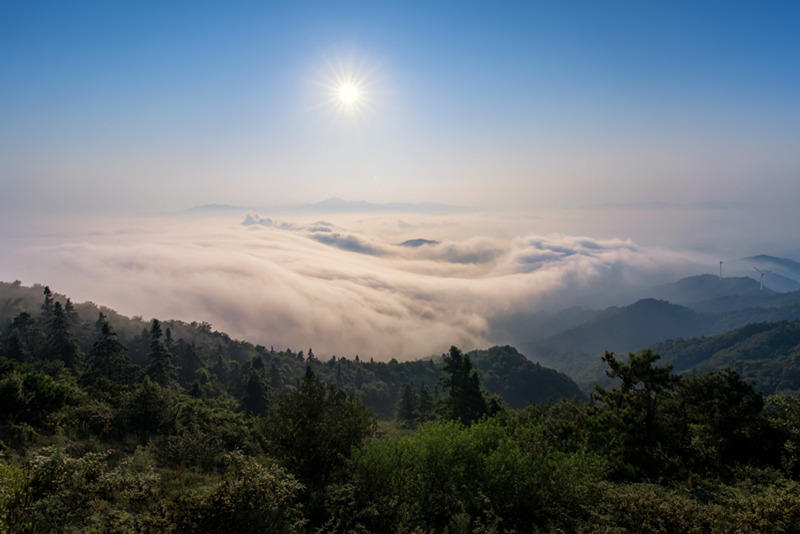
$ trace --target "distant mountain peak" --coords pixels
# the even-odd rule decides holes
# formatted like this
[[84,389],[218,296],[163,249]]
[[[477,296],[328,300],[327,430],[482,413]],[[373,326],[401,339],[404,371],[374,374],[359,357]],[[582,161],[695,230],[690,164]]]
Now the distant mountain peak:
[[188,211],[241,211],[250,210],[253,208],[223,204],[213,203],[211,204],[207,204],[190,208]]
[[800,263],[791,259],[771,256],[769,255],[763,254],[744,258],[741,261],[749,261],[760,264],[770,264],[793,272],[794,273],[800,273]]
[[317,203],[301,206],[300,209],[306,211],[363,212],[385,212],[389,211],[404,212],[433,213],[465,213],[473,210],[468,208],[436,203],[422,203],[418,204],[393,202],[395,203],[374,203],[363,200],[355,201],[347,201],[337,197],[332,197]]
[[760,283],[752,278],[748,277],[720,277],[713,274],[702,274],[684,278],[672,283],[659,286],[654,289],[652,296],[680,304],[693,304],[720,297],[743,296],[757,296],[772,295],[773,291],[765,287],[763,292],[760,288]]
[[435,245],[440,243],[439,241],[420,238],[415,239],[411,239],[403,242],[397,246],[412,247],[419,247],[425,245]]
[[736,267],[740,273],[745,273],[756,280],[761,278],[754,268],[764,272],[764,286],[781,293],[791,292],[800,290],[800,263],[791,259],[761,254],[727,262]]

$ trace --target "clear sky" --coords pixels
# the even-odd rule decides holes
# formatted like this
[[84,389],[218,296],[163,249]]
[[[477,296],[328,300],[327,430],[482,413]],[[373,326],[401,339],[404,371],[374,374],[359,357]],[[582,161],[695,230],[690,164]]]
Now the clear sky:
[[[796,2],[685,1],[371,2],[40,1],[0,1],[0,209],[19,211],[139,212],[182,209],[207,202],[260,206],[297,202],[315,202],[331,196],[377,202],[443,202],[496,209],[653,202],[685,203],[713,201],[771,206],[796,204],[800,195],[800,5]],[[358,93],[353,103],[342,103],[338,86],[350,79]]]

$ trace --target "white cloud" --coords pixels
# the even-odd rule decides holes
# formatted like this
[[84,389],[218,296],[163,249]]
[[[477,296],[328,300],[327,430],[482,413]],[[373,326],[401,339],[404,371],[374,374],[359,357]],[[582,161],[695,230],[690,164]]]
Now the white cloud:
[[[508,221],[473,215],[427,219],[423,215],[402,225],[388,216],[338,219],[333,221],[279,221],[250,214],[244,226],[241,219],[137,220],[138,233],[118,233],[131,225],[124,221],[105,221],[102,233],[87,231],[18,245],[4,240],[5,258],[0,277],[45,283],[77,300],[92,300],[126,314],[207,322],[233,336],[269,346],[298,350],[313,347],[316,354],[407,359],[442,352],[453,344],[469,350],[505,340],[493,338],[491,319],[516,311],[608,303],[630,285],[665,281],[692,261],[689,255],[661,249],[645,249],[624,238],[603,240],[561,235],[508,237]],[[411,238],[429,238],[438,242],[410,248],[397,244]]]

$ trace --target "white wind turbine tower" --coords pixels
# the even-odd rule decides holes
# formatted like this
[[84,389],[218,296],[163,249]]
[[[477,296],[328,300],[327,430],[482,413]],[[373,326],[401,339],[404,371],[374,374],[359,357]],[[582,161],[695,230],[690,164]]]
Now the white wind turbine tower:
[[763,291],[763,283],[765,275],[770,273],[773,271],[769,270],[762,271],[755,267],[754,268],[755,270],[760,273],[760,290]]

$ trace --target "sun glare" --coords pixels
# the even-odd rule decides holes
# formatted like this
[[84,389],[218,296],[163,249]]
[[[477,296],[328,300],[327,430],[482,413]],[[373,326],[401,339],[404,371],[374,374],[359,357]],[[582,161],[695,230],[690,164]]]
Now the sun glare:
[[352,105],[358,100],[360,91],[359,91],[358,87],[353,84],[349,83],[345,83],[340,86],[338,90],[338,98],[346,105]]
[[377,65],[369,65],[369,61],[345,55],[325,60],[325,71],[321,72],[317,84],[323,91],[319,105],[332,120],[332,124],[348,125],[350,127],[362,128],[375,119],[378,114],[379,95],[382,91],[382,78],[379,74]]

